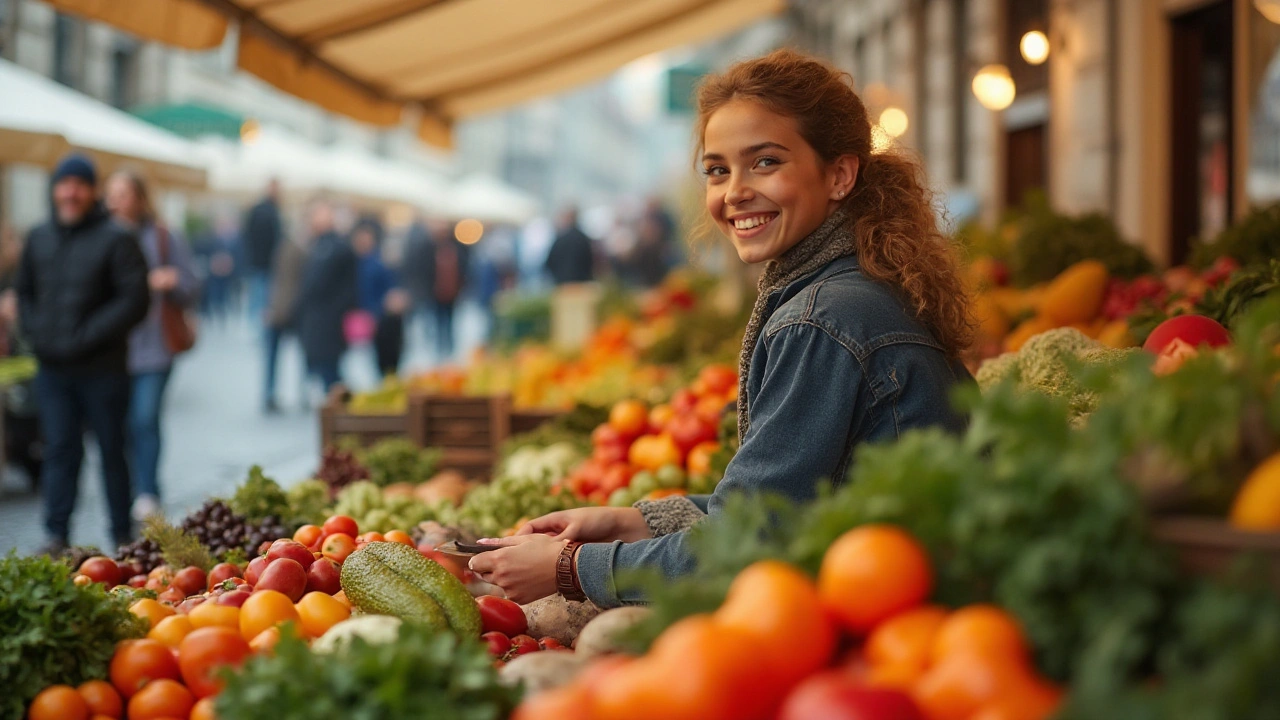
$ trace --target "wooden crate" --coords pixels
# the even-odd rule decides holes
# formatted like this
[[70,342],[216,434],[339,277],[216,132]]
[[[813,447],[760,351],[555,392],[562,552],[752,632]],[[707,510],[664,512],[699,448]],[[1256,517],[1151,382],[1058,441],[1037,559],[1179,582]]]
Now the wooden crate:
[[567,411],[557,410],[533,409],[525,409],[517,410],[513,409],[511,413],[510,430],[511,435],[518,435],[530,432],[547,423],[563,415]]
[[400,414],[376,415],[351,414],[347,408],[351,393],[341,386],[336,386],[330,393],[319,413],[320,421],[321,448],[336,444],[342,437],[355,436],[365,446],[390,437],[405,437],[416,440],[414,436],[416,412],[414,406],[415,402],[411,398],[408,411]]
[[1153,535],[1159,540],[1173,547],[1183,571],[1200,576],[1217,576],[1229,570],[1236,561],[1247,556],[1259,557],[1264,561],[1269,582],[1280,593],[1280,532],[1250,532],[1233,528],[1224,520],[1217,518],[1180,516],[1157,519],[1153,526]]
[[442,449],[441,467],[460,471],[470,479],[487,480],[497,459],[501,445],[510,434],[510,401],[508,396],[467,397],[431,395],[421,397],[419,406],[411,408],[420,432],[414,438],[421,446]]

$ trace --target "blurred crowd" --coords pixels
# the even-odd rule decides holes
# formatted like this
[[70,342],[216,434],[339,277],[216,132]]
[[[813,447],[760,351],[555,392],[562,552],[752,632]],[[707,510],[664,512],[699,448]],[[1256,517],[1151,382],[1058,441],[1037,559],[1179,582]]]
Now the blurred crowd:
[[22,237],[10,227],[0,227],[0,357],[33,356],[40,367],[34,379],[3,388],[6,455],[40,486],[51,553],[67,546],[84,449],[83,430],[92,432],[99,447],[112,531],[121,545],[132,538],[135,523],[160,510],[159,464],[164,397],[175,361],[195,344],[200,325],[221,326],[240,316],[262,331],[262,411],[279,413],[277,379],[283,342],[297,342],[304,358],[302,401],[305,408],[317,384],[326,392],[343,383],[343,358],[353,346],[370,346],[378,378],[399,372],[408,332],[421,332],[437,364],[457,359],[455,317],[464,299],[482,308],[492,329],[495,299],[501,291],[533,291],[606,279],[640,288],[656,286],[680,258],[674,219],[656,199],[632,211],[615,211],[598,238],[584,231],[576,207],[560,210],[552,227],[478,226],[471,233],[443,219],[419,216],[391,233],[377,215],[359,215],[333,197],[315,196],[306,203],[299,222],[287,222],[277,181],[240,217],[223,216],[188,239],[158,218],[143,178],[125,171],[101,179],[90,159],[74,154],[62,159],[51,177],[51,218]]

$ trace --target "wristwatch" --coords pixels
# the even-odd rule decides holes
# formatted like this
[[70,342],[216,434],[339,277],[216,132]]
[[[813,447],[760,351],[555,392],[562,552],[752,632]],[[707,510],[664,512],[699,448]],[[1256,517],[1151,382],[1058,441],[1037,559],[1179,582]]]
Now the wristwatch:
[[568,541],[558,557],[556,571],[557,590],[565,599],[570,601],[581,602],[587,599],[582,589],[576,573],[576,554],[581,542]]

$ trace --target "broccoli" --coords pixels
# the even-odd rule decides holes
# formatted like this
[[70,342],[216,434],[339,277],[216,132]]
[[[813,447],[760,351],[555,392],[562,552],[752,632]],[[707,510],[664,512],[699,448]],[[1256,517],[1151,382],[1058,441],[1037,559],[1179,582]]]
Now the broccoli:
[[1090,414],[1097,406],[1096,394],[1084,388],[1079,381],[1077,374],[1081,366],[1115,366],[1134,353],[1137,349],[1117,349],[1109,348],[1091,339],[1075,328],[1063,327],[1042,333],[1028,340],[1018,352],[1005,354],[987,361],[979,368],[975,379],[984,391],[1008,379],[1015,381],[1020,389],[1037,391],[1047,395],[1067,399],[1071,418],[1076,422]]

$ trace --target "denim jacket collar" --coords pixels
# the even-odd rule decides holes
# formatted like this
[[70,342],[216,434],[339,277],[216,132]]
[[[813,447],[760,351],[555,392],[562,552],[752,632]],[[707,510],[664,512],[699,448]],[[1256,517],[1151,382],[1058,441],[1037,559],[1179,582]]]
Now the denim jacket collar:
[[797,279],[780,290],[774,292],[766,299],[766,306],[770,315],[786,302],[800,293],[815,282],[843,273],[856,271],[860,268],[857,256],[846,256],[837,259],[807,276]]

